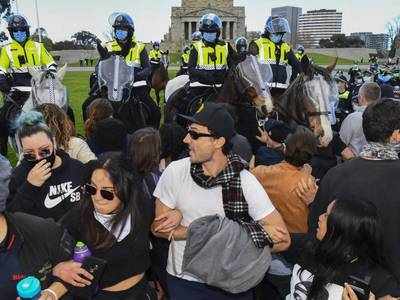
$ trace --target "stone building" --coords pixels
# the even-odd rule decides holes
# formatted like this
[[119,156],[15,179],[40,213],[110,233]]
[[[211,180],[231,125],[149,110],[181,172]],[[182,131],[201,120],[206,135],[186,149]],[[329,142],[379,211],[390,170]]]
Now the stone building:
[[165,34],[162,43],[163,48],[168,49],[172,52],[180,51],[182,47],[189,44],[191,39],[191,34],[199,28],[199,20],[204,14],[211,13],[215,13],[221,18],[223,25],[221,34],[221,38],[232,43],[239,36],[246,36],[245,17],[245,8],[243,7],[234,6],[233,0],[182,0],[182,5],[179,7],[171,7],[171,25],[167,34]]

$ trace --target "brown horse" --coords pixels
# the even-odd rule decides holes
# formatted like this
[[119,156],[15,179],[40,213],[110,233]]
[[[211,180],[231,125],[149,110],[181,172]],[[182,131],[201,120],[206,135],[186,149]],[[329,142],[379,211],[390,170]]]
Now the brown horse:
[[319,139],[320,145],[324,147],[328,145],[332,139],[332,131],[329,116],[331,112],[330,107],[330,99],[336,96],[337,90],[331,74],[337,63],[337,59],[329,66],[325,68],[311,64],[307,57],[303,57],[301,62],[303,73],[299,74],[286,90],[280,93],[276,91],[272,90],[274,105],[274,111],[278,119],[287,124],[293,128],[297,125],[303,125],[310,128]]

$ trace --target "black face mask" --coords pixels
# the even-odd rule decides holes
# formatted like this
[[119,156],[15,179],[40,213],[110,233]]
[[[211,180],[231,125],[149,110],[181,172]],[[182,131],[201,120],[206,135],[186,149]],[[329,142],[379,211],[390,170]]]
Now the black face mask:
[[38,160],[32,161],[25,159],[24,160],[26,165],[28,166],[29,170],[33,168],[36,164],[43,160],[43,159],[50,163],[50,168],[52,168],[54,164],[55,160],[55,153],[53,150],[52,154],[47,157],[43,158]]

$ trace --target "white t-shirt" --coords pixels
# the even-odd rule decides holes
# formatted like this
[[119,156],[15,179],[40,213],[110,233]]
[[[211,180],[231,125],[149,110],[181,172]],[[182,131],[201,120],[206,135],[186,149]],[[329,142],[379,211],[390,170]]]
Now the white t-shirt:
[[[158,198],[162,203],[172,209],[179,209],[183,216],[182,225],[187,226],[193,221],[204,216],[218,214],[225,217],[222,196],[222,187],[220,186],[210,189],[205,189],[196,184],[193,180],[190,173],[190,157],[173,162],[166,168],[162,174],[153,195]],[[250,216],[255,220],[259,220],[272,213],[275,209],[264,189],[254,176],[248,170],[243,170],[240,174],[241,183],[244,196],[248,204],[248,211]],[[185,275],[180,277],[183,257],[186,241],[174,241],[170,244],[167,268],[167,272],[172,275],[193,281],[198,280]],[[175,262],[175,268],[172,266]]]
[[[313,279],[313,274],[306,270],[299,272],[302,266],[296,264],[293,269],[290,286],[290,294],[286,296],[286,300],[307,300],[307,295],[312,283]],[[339,285],[331,283],[326,286],[325,287],[328,296],[327,300],[342,300],[343,287]]]

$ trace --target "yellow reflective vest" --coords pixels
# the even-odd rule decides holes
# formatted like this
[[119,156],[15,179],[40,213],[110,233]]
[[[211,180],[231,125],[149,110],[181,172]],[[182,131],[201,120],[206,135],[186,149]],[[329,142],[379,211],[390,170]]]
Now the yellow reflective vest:
[[10,72],[24,73],[28,71],[27,67],[39,66],[43,66],[48,67],[54,63],[54,59],[52,57],[45,48],[43,44],[34,41],[29,38],[26,43],[22,45],[14,40],[10,43],[1,48],[0,57],[0,70],[5,73]]
[[160,61],[161,57],[161,52],[160,50],[152,49],[149,53],[149,59],[152,60]]
[[[142,43],[133,41],[134,43],[134,47],[131,47],[131,48],[128,53],[125,57],[125,62],[129,65],[137,68],[141,68],[140,53],[145,49],[145,45]],[[110,52],[118,52],[122,50],[120,45],[119,45],[117,41],[114,40],[105,44],[106,49]]]
[[185,53],[185,51],[181,56],[183,63],[188,64],[189,60],[189,52]]
[[[275,64],[277,63],[275,54],[276,46],[270,39],[266,38],[260,38],[255,41],[259,49],[258,58],[261,63],[271,64]],[[279,64],[286,65],[288,64],[288,60],[287,55],[290,51],[291,49],[289,45],[287,43],[283,42],[280,46],[280,55]]]
[[[228,58],[229,52],[228,47],[228,43],[216,43],[215,48],[206,45],[201,41],[191,44],[196,49],[197,53],[197,63],[196,68],[206,70],[220,70],[227,69],[228,63]],[[212,61],[214,57],[215,61]]]
[[339,93],[339,100],[343,101],[347,101],[349,97],[350,92],[346,90],[345,92],[341,93]]
[[302,57],[303,59],[304,53],[303,54],[299,52],[296,52],[295,54],[295,58],[296,57],[298,61],[301,61]]

